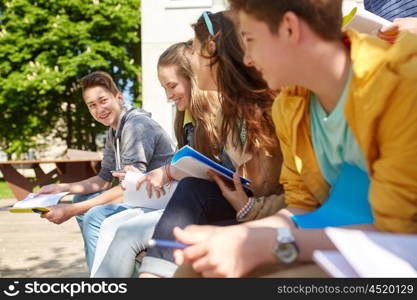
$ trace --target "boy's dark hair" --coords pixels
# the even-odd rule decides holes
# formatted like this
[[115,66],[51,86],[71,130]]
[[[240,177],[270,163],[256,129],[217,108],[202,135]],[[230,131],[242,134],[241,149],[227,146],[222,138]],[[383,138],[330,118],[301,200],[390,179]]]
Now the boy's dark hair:
[[119,93],[119,91],[111,76],[107,73],[102,71],[95,71],[85,76],[81,79],[80,84],[83,92],[83,94],[86,89],[98,86],[105,88],[115,96]]
[[272,33],[276,33],[278,26],[281,22],[283,16],[286,12],[291,11],[301,18],[318,34],[323,38],[327,40],[336,40],[341,38],[342,34],[341,30],[342,24],[342,0],[229,0],[232,9],[237,11],[241,10],[251,16],[266,23]]

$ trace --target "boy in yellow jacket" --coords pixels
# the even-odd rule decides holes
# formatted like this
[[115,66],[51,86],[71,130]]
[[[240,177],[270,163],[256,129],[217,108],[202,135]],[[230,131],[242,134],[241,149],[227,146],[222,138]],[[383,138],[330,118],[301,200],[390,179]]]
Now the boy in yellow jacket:
[[[284,187],[287,207],[271,217],[239,225],[222,228],[207,226],[192,226],[182,230],[177,228],[173,231],[179,241],[192,246],[175,252],[177,263],[191,265],[194,270],[204,276],[217,276],[238,277],[247,275],[261,265],[268,264],[279,269],[297,262],[311,262],[313,250],[336,249],[321,229],[298,229],[294,223],[292,217],[314,211],[325,202],[339,173],[341,163],[348,162],[366,172],[370,181],[368,197],[374,221],[364,225],[348,226],[362,230],[417,234],[417,36],[404,32],[400,34],[393,45],[378,38],[352,32],[342,33],[341,0],[230,0],[232,8],[238,12],[241,33],[246,47],[245,62],[259,70],[272,89],[282,89],[273,106],[273,116],[284,157],[281,181]],[[237,181],[236,189],[242,189]],[[308,276],[305,272],[298,276]]]

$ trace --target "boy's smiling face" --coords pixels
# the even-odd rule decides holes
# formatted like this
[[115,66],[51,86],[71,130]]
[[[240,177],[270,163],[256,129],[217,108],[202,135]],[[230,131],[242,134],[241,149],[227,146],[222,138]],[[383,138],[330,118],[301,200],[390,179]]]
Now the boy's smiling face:
[[291,61],[291,46],[293,43],[291,35],[291,30],[288,30],[284,18],[280,25],[277,24],[278,33],[272,33],[266,23],[258,20],[252,16],[243,11],[239,11],[239,17],[240,29],[245,47],[245,52],[244,61],[246,65],[253,66],[262,73],[264,79],[270,88],[275,90],[287,85],[292,84],[290,78],[291,65],[295,63]]

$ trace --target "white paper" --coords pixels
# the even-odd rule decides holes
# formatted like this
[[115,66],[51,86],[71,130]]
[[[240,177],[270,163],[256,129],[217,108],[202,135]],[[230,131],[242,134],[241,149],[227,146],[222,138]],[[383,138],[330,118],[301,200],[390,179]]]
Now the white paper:
[[338,278],[355,278],[359,277],[359,276],[339,251],[335,250],[317,250],[313,252],[313,259],[323,270],[327,272],[330,276]]
[[34,193],[31,193],[24,199],[15,203],[12,208],[30,208],[43,207],[47,207],[52,206],[57,204],[61,198],[65,196],[69,192],[63,192],[65,193],[53,194],[42,194],[36,197],[34,197]]
[[391,22],[364,9],[356,7],[356,12],[352,19],[351,19],[349,23],[344,26],[343,29],[354,29],[362,33],[365,33],[373,35],[377,35],[381,27],[392,24]]
[[122,184],[125,189],[124,196],[124,201],[125,203],[133,206],[140,207],[156,209],[164,209],[171,198],[175,190],[177,185],[176,181],[164,186],[165,194],[158,198],[156,196],[154,192],[150,199],[147,195],[146,187],[147,183],[146,182],[142,184],[139,190],[136,190],[137,181],[145,174],[128,171],[125,175],[125,177]]
[[333,228],[326,228],[325,232],[343,256],[357,273],[361,277],[417,277],[417,235],[410,235],[392,234],[376,232],[366,232],[358,230],[353,230]]

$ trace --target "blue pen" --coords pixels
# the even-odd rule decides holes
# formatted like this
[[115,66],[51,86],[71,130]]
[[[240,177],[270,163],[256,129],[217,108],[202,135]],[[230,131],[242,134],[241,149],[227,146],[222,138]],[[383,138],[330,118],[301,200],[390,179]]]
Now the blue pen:
[[189,246],[178,242],[167,240],[150,239],[148,243],[148,247],[152,248],[155,247],[161,247],[170,248],[183,249]]

